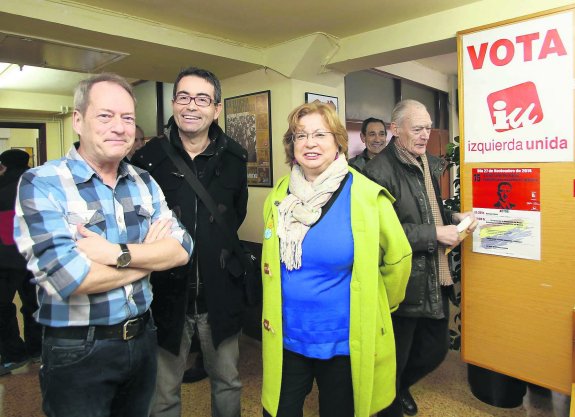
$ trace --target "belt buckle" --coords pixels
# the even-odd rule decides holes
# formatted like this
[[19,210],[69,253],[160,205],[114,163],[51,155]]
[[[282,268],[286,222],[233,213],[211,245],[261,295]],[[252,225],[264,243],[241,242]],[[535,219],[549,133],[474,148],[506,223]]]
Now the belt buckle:
[[139,318],[135,318],[135,319],[128,320],[124,323],[123,328],[123,334],[122,336],[125,341],[132,339],[136,335],[130,335],[128,334],[128,330],[129,326],[138,322],[139,320]]

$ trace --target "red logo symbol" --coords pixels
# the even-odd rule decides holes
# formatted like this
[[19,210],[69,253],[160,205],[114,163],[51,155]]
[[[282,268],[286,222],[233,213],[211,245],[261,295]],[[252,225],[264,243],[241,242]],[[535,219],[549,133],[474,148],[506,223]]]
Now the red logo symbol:
[[535,84],[532,82],[526,82],[521,84],[498,91],[492,93],[487,97],[487,101],[491,116],[493,125],[496,131],[501,132],[528,126],[542,122],[544,116]]

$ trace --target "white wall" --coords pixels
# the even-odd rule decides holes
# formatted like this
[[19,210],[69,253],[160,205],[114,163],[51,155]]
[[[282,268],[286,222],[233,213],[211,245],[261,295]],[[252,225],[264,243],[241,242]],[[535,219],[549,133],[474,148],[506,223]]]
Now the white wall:
[[437,89],[445,92],[449,92],[449,76],[429,68],[415,61],[414,61],[378,67],[375,69],[388,73]]

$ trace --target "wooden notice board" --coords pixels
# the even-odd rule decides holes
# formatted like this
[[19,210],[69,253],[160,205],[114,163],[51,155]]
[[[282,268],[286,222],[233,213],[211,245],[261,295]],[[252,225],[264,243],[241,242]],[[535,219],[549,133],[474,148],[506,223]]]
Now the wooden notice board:
[[[460,123],[461,141],[461,181],[462,211],[474,210],[474,189],[478,176],[472,177],[479,170],[533,170],[538,172],[539,195],[533,194],[532,210],[538,210],[539,233],[539,260],[478,251],[480,239],[469,237],[464,244],[462,262],[462,356],[464,361],[568,394],[571,390],[572,350],[572,311],[575,304],[575,169],[573,143],[574,120],[573,37],[575,5],[464,31],[458,33]],[[531,237],[523,237],[521,242],[529,242]],[[512,97],[518,101],[511,106]],[[513,208],[504,214],[513,214]],[[523,146],[517,150],[519,141]]]

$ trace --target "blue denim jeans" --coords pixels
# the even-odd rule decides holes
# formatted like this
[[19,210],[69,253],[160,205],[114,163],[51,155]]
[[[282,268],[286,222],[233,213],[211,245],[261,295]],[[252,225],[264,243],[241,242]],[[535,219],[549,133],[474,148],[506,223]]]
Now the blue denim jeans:
[[95,340],[89,336],[85,339],[71,339],[44,337],[42,353],[43,364],[40,370],[40,382],[43,400],[43,410],[48,417],[143,417],[148,416],[155,387],[157,367],[157,337],[153,320],[149,319],[144,332],[138,336],[127,341],[116,339]]
[[151,417],[181,417],[181,386],[183,374],[186,369],[186,363],[193,335],[197,329],[203,355],[204,366],[210,380],[211,390],[211,417],[241,417],[241,385],[238,368],[239,356],[239,333],[226,339],[215,350],[212,340],[210,327],[207,313],[186,317],[179,355],[177,356],[160,347],[158,349],[158,375],[156,393],[152,410]]

